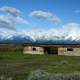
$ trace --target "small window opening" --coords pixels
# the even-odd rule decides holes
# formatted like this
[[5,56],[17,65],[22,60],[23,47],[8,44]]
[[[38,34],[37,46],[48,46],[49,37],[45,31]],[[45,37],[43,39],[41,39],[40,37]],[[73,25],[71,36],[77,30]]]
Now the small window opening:
[[67,48],[67,51],[73,51],[73,48]]
[[32,48],[33,51],[36,51],[36,48]]

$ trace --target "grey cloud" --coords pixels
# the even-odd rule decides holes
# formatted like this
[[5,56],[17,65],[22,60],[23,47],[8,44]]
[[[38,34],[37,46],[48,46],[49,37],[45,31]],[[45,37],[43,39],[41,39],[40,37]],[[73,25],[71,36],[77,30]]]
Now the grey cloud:
[[5,21],[1,21],[0,19],[0,23],[1,27],[0,25],[1,28],[5,28],[15,30],[15,28],[9,23]]
[[5,6],[0,8],[0,12],[2,12],[10,14],[14,16],[15,17],[20,16],[21,15],[21,11],[13,7],[9,7]]
[[[15,30],[16,29],[16,25],[19,24],[28,24],[28,21],[23,18],[21,14],[21,11],[15,8],[11,7],[1,7],[0,10],[0,12],[4,12],[6,14],[0,15],[0,28],[5,28]],[[9,14],[9,15],[8,16],[8,14]]]
[[[17,28],[15,26],[16,24],[12,17],[8,16],[0,16],[0,28],[4,28],[12,30],[15,30]],[[11,18],[12,18],[12,19],[11,20]]]

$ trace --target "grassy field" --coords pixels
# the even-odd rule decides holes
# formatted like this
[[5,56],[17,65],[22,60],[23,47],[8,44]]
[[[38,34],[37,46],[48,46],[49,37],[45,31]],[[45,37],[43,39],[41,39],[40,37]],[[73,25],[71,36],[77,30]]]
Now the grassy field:
[[72,57],[66,56],[50,55],[27,55],[23,54],[20,52],[14,52],[16,53],[8,52],[4,52],[6,53],[0,52],[0,75],[13,76],[16,78],[13,80],[24,80],[22,79],[28,76],[28,73],[29,75],[31,71],[38,69],[44,70],[51,73],[67,73],[80,72],[80,57]]

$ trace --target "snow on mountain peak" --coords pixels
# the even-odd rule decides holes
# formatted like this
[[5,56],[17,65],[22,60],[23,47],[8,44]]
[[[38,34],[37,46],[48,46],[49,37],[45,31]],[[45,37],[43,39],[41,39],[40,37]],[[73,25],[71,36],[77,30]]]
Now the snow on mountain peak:
[[64,41],[68,40],[72,41],[76,40],[74,41],[79,41],[80,39],[80,28],[79,30],[80,24],[72,23],[69,24],[65,25],[61,28],[56,29],[55,27],[55,29],[43,30],[29,30],[31,31],[23,30],[19,31],[18,29],[18,31],[14,31],[8,30],[0,29],[0,40],[14,40],[15,37],[16,39],[19,38],[23,40],[24,40],[24,39],[29,41],[30,38],[30,41],[36,42],[37,41],[48,41],[52,40],[53,41],[57,40],[60,41],[58,40],[62,41],[60,40]]

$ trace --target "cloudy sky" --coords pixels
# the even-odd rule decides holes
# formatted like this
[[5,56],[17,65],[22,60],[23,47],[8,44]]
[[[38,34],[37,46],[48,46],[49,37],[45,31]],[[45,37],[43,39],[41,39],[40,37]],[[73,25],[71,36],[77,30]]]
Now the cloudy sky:
[[[79,37],[80,35],[79,36],[80,30],[80,0],[0,0],[0,30],[1,28],[0,33],[0,35],[5,34],[5,35],[9,34],[11,35],[16,33],[20,33],[32,36],[32,37],[36,35],[37,37],[41,37],[43,36],[50,38],[54,38],[54,36],[63,37],[64,35],[66,39],[72,37],[70,38],[75,39]],[[2,30],[4,31],[1,31]],[[14,32],[11,32],[12,31]]]

